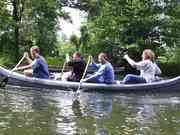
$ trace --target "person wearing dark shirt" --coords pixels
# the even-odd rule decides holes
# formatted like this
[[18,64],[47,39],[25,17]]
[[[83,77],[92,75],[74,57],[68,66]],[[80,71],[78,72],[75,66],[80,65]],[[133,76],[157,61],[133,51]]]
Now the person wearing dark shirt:
[[26,61],[27,59],[28,65],[16,68],[17,69],[13,69],[13,71],[24,70],[24,74],[28,76],[36,77],[37,78],[48,79],[49,77],[48,65],[46,61],[40,54],[40,50],[38,46],[35,46],[31,47],[30,51],[31,55],[34,60],[31,60],[28,54],[29,53],[26,53],[24,54]]
[[83,60],[80,53],[79,52],[75,52],[73,55],[73,57],[71,61],[69,58],[66,58],[67,64],[68,66],[72,67],[71,71],[69,72],[66,73],[68,74],[64,73],[67,75],[64,75],[65,77],[66,78],[62,80],[64,80],[76,82],[79,82],[81,79],[83,75],[86,65],[85,61]]

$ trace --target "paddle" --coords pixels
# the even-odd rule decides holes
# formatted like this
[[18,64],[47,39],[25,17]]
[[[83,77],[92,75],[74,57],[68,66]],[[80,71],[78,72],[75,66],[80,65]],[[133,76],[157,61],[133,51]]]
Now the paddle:
[[65,68],[67,62],[65,60],[63,66],[61,73],[61,77],[64,72]]
[[12,73],[14,70],[15,69],[21,64],[25,57],[26,57],[27,53],[23,53],[25,54],[23,56],[13,69],[11,70],[9,75],[7,77],[3,78],[1,82],[0,81],[0,86],[3,87],[7,84],[8,80],[8,78]]
[[13,71],[13,70],[17,68],[22,62],[26,56],[28,54],[26,53],[25,52],[23,56],[18,63],[11,71],[12,73]]
[[81,80],[83,80],[85,76],[89,65],[91,61],[92,56],[89,56],[88,59],[88,61],[85,68],[84,72],[79,84],[78,88],[76,92],[77,96],[80,92],[80,89],[83,82],[81,82]]
[[60,78],[62,81],[62,78],[66,65],[68,62],[70,58],[69,59],[69,54],[66,54],[66,58],[63,64],[62,70],[61,71]]

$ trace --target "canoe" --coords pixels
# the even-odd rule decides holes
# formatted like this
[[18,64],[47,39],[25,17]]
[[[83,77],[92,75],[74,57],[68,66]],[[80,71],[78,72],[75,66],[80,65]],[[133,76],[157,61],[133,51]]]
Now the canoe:
[[[180,91],[180,76],[174,78],[166,80],[162,80],[157,82],[150,83],[134,84],[110,84],[112,85],[106,84],[87,83],[83,83],[81,86],[81,89],[89,91],[105,91],[126,92],[130,92],[153,91],[157,92],[162,91]],[[36,88],[47,89],[66,90],[77,90],[79,83],[77,82],[71,82],[55,80],[47,79],[42,79],[30,77],[28,77],[22,74],[14,72],[11,72],[11,71],[0,66],[0,77],[2,81],[4,77],[5,78],[9,78],[6,80],[7,86],[16,86],[25,87]]]

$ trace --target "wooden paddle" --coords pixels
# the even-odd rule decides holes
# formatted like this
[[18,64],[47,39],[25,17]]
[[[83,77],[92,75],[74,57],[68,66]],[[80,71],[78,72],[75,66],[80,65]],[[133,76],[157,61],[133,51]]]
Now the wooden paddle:
[[78,88],[76,92],[78,95],[80,93],[80,89],[83,82],[81,82],[85,77],[88,67],[91,61],[92,56],[89,56],[88,58],[88,62],[87,63],[82,77],[79,84]]
[[[66,54],[66,58],[63,64],[62,70],[61,71],[60,78],[62,81],[62,77],[67,63],[68,63],[69,59],[69,54]],[[67,59],[68,59],[68,60],[67,61]]]
[[26,56],[24,52],[24,55],[23,56],[13,69],[10,71],[10,73],[7,77],[3,78],[1,82],[0,81],[0,86],[3,87],[7,84],[9,76],[13,73],[14,69],[16,69],[22,62]]
[[61,73],[62,75],[64,73],[65,67],[67,62],[65,60],[63,66]]
[[11,71],[12,73],[13,71],[13,70],[17,68],[22,62],[26,56],[24,52],[24,55],[23,56],[18,63]]

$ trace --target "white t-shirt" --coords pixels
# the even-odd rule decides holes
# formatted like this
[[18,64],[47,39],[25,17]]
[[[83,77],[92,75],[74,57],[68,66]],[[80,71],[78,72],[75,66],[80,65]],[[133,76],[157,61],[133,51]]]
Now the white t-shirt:
[[144,61],[137,62],[135,65],[138,71],[139,69],[140,71],[140,76],[145,78],[145,79],[148,83],[154,81],[155,79],[155,75],[157,75],[161,74],[161,70],[160,69],[157,65],[158,64],[151,62],[153,61],[147,60],[142,60]]

